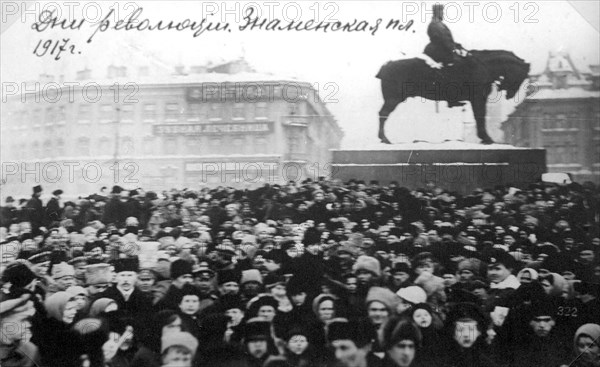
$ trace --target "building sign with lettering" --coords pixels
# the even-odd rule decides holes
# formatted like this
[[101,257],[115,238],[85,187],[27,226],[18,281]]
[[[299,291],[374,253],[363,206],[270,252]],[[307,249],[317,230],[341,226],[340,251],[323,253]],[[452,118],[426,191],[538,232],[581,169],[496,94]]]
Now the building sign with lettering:
[[265,121],[267,122],[247,123],[223,123],[201,124],[166,124],[154,125],[154,135],[208,135],[231,134],[267,134],[273,131],[273,121]]

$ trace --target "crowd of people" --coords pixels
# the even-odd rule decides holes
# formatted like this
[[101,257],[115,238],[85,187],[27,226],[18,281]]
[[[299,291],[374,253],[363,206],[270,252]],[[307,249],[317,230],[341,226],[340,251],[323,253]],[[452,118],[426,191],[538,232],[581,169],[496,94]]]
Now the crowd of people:
[[226,367],[401,367],[450,366],[600,367],[600,189],[591,183],[562,185],[539,183],[524,189],[497,187],[461,195],[429,184],[412,191],[392,181],[388,186],[355,180],[344,183],[323,178],[243,190],[225,187],[155,192],[118,187],[74,200],[62,200],[63,190],[53,190],[51,199],[42,201],[43,187],[35,186],[31,198],[6,198],[0,212],[1,281],[0,308],[0,366],[89,367]]

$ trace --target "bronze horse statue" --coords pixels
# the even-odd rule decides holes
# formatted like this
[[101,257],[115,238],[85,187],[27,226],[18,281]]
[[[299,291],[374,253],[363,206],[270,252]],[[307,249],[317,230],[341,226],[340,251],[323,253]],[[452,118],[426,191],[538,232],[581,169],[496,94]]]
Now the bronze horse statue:
[[500,50],[478,51],[474,50],[469,52],[468,56],[452,66],[447,66],[442,69],[435,69],[429,66],[424,60],[417,58],[387,62],[380,70],[376,77],[380,79],[384,100],[384,104],[379,113],[379,138],[383,143],[391,144],[385,135],[384,128],[386,120],[398,105],[410,97],[421,97],[431,100],[455,102],[470,101],[476,122],[478,136],[483,144],[490,144],[495,143],[487,133],[485,123],[487,98],[491,92],[493,83],[498,83],[498,90],[506,90],[506,99],[513,98],[523,82],[529,76],[530,64],[516,56],[512,52]]

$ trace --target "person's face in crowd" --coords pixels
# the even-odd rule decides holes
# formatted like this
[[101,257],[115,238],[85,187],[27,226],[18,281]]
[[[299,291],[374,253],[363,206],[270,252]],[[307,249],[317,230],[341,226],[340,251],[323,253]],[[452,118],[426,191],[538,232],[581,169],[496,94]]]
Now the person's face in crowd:
[[247,282],[242,285],[243,294],[247,296],[247,297],[251,297],[255,296],[259,293],[260,289],[260,283],[252,281],[253,282]]
[[330,320],[334,317],[334,313],[335,313],[333,301],[329,300],[324,300],[326,301],[321,302],[318,307],[318,312],[319,320],[323,322],[329,321]]
[[286,250],[286,254],[291,258],[296,258],[299,254],[299,252],[297,248],[292,246]]
[[41,278],[47,275],[48,275],[48,270],[50,267],[50,261],[45,261],[38,264],[35,264],[31,265],[31,271],[37,276]]
[[177,316],[172,322],[162,327],[162,331],[161,336],[163,337],[172,333],[176,332],[180,332],[182,329],[182,322],[181,318]]
[[393,282],[395,286],[399,286],[400,285],[408,280],[410,276],[408,273],[404,272],[397,272],[393,273]]
[[401,340],[392,346],[387,352],[388,357],[399,367],[407,367],[411,366],[416,354],[416,346],[413,340],[404,339],[406,340]]
[[86,306],[88,303],[88,298],[87,296],[82,294],[77,294],[79,295],[75,296],[76,308],[78,310],[83,310]]
[[273,306],[264,305],[259,308],[259,309],[257,313],[257,316],[264,319],[265,320],[271,322],[275,316],[276,312],[276,311]]
[[465,283],[470,281],[474,276],[474,274],[471,270],[465,269],[464,269],[460,271],[459,276],[459,280],[461,283]]
[[180,350],[168,350],[166,355],[162,358],[162,367],[192,367],[192,353],[184,353]]
[[530,272],[528,271],[524,271],[521,275],[520,279],[520,283],[523,284],[528,284],[532,282],[532,277]]
[[213,284],[212,281],[213,277],[213,273],[207,272],[203,272],[201,273],[195,274],[195,284],[202,293],[206,293],[210,292],[213,288]]
[[458,281],[455,275],[453,274],[444,274],[443,277],[443,282],[445,287],[449,287],[457,283]]
[[464,321],[457,321],[455,325],[454,334],[454,340],[463,348],[468,348],[472,347],[481,334],[478,327],[478,323],[473,320],[468,320]]
[[371,321],[373,325],[379,326],[387,322],[389,315],[389,311],[383,303],[376,301],[374,301],[369,304],[367,311],[368,311],[368,316]]
[[507,268],[504,264],[498,263],[496,264],[492,264],[488,265],[488,279],[493,283],[499,283],[503,281],[510,275],[511,275],[511,270]]
[[497,335],[497,334],[494,328],[494,324],[495,323],[491,322],[488,327],[486,331],[486,343],[489,345],[491,345],[495,339]]
[[496,226],[494,229],[497,235],[503,235],[505,232],[504,228],[500,226]]
[[136,273],[132,271],[121,271],[123,272],[119,272],[116,276],[116,280],[117,286],[125,291],[127,291],[131,290],[135,286],[137,279],[137,273]]
[[409,310],[413,307],[413,304],[409,302],[402,298],[400,298],[396,310],[397,313],[400,314]]
[[244,316],[244,312],[238,308],[233,308],[226,311],[225,310],[225,315],[230,318],[229,326],[232,327],[236,326],[240,324]]
[[96,247],[92,249],[90,253],[90,257],[94,259],[101,259],[103,256],[103,252],[101,247]]
[[578,337],[576,344],[577,354],[580,355],[582,360],[586,362],[593,363],[597,362],[600,357],[600,350],[599,341],[594,341],[592,338],[585,334],[583,334]]
[[235,282],[228,282],[223,284],[222,284],[220,288],[221,294],[238,294],[240,289],[239,283]]
[[172,284],[176,287],[180,289],[186,284],[190,284],[193,282],[193,278],[191,274],[184,274],[174,279]]
[[368,271],[364,270],[360,270],[356,272],[358,283],[364,284],[368,284],[369,283],[373,280],[374,276],[374,274]]
[[593,263],[594,263],[595,257],[594,252],[591,250],[584,250],[579,253],[579,262],[584,265],[589,265]]
[[420,308],[422,309],[417,309],[413,314],[413,319],[416,324],[420,327],[422,328],[426,328],[430,326],[432,322],[432,316],[427,310]]
[[260,359],[267,354],[267,341],[265,340],[253,340],[247,342],[247,346],[248,354],[252,356],[257,359]]
[[77,302],[74,300],[72,300],[66,303],[62,316],[62,321],[67,324],[71,324],[72,323],[74,319],[78,309],[77,306]]
[[60,278],[56,279],[56,282],[58,286],[61,290],[65,290],[71,286],[75,285],[76,283],[75,278],[72,276],[65,276]]
[[142,275],[144,276],[138,277],[137,286],[142,292],[150,292],[155,283],[155,278],[151,276],[147,275]]
[[292,353],[296,355],[301,355],[307,349],[309,344],[307,339],[306,336],[302,335],[293,335],[289,340],[286,345],[288,350]]
[[539,337],[547,337],[550,333],[555,325],[555,322],[551,316],[538,316],[533,318],[529,325],[532,327],[534,333]]
[[197,313],[200,307],[200,300],[198,296],[196,295],[184,295],[179,305],[180,310],[185,314],[189,315],[193,315]]
[[303,305],[306,301],[307,296],[306,292],[301,292],[290,296],[293,305],[297,307]]
[[272,286],[271,293],[274,297],[281,298],[286,296],[286,289],[285,285],[277,285],[273,287]]
[[593,246],[597,249],[600,248],[600,238],[598,237],[594,237],[596,238],[593,238],[591,242]]
[[97,294],[106,290],[109,286],[109,284],[107,283],[101,283],[97,284],[89,285],[87,289],[90,296]]
[[504,245],[509,246],[513,245],[515,242],[515,240],[513,236],[511,235],[506,235],[503,237],[503,241]]
[[357,347],[354,341],[347,339],[340,340],[335,340],[330,343],[334,351],[335,358],[339,362],[341,366],[346,367],[360,367],[366,365],[367,356],[371,349],[369,344],[361,348]]
[[424,260],[420,262],[417,266],[415,270],[415,273],[419,275],[425,272],[432,274],[434,273],[434,264],[432,260],[430,259],[424,259]]
[[569,237],[570,238],[565,238],[563,242],[564,242],[564,248],[566,251],[570,251],[574,249],[575,245],[574,239]]
[[545,293],[549,295],[552,291],[553,286],[549,280],[550,279],[542,279],[540,283],[542,286],[545,292]]
[[18,243],[19,242],[13,241],[7,247],[12,248],[9,250],[5,250],[1,251],[2,255],[1,260],[3,265],[4,264],[8,264],[16,260],[17,257],[20,250],[19,249],[20,247]]

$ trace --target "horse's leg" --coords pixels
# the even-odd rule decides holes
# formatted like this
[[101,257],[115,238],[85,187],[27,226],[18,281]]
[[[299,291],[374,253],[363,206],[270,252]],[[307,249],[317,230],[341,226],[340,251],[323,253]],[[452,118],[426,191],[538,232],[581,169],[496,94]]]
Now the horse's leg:
[[486,127],[486,110],[487,96],[483,93],[476,93],[471,103],[474,114],[474,117],[476,121],[477,134],[480,139],[482,144],[493,144],[494,142],[487,132]]
[[381,84],[384,100],[384,104],[379,112],[379,128],[378,137],[383,143],[388,144],[392,144],[387,138],[384,131],[385,123],[390,115],[394,110],[398,104],[402,102],[402,98],[398,95],[397,86],[395,82],[387,80],[382,80]]

